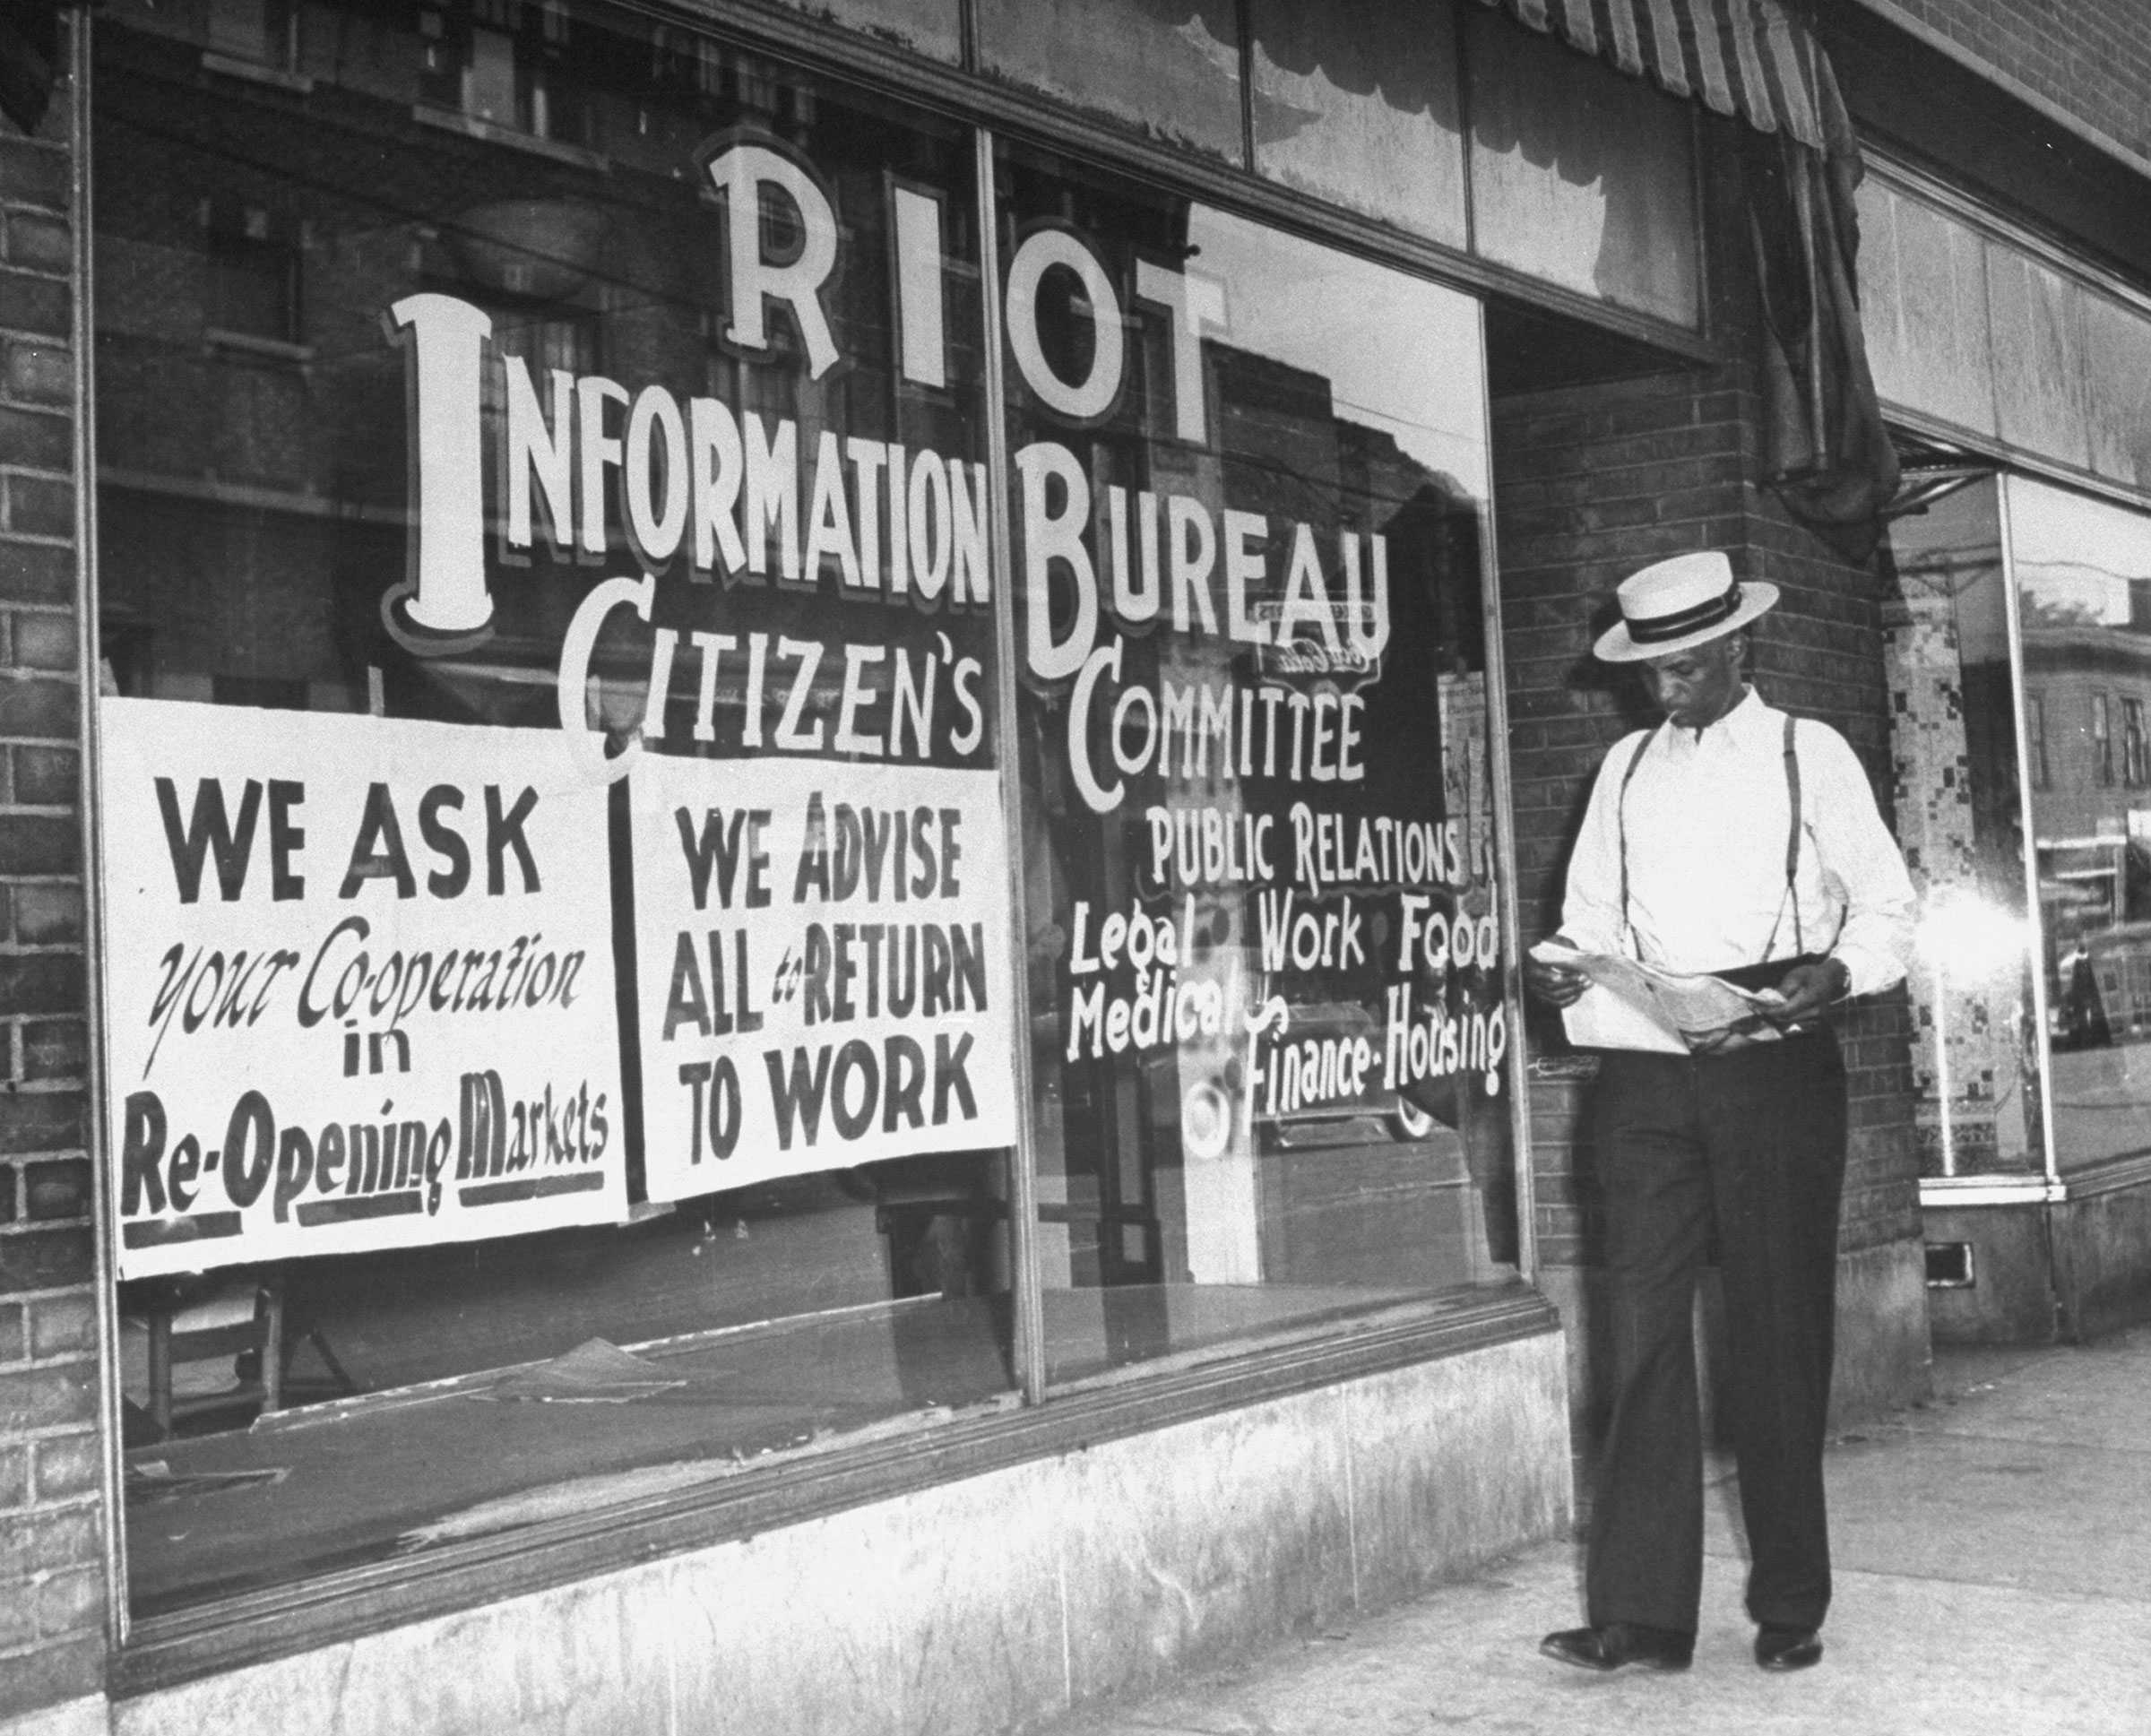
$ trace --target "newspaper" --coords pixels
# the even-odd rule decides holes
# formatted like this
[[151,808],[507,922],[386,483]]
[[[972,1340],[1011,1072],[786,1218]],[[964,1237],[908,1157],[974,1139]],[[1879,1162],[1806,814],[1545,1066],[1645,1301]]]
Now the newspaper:
[[1592,985],[1562,1015],[1568,1041],[1576,1046],[1688,1054],[1697,1047],[1695,1040],[1735,1031],[1745,1041],[1773,1041],[1784,1034],[1763,1015],[1784,1001],[1775,989],[1749,991],[1711,975],[1672,972],[1616,955],[1585,953],[1549,938],[1530,949],[1533,958],[1585,974]]

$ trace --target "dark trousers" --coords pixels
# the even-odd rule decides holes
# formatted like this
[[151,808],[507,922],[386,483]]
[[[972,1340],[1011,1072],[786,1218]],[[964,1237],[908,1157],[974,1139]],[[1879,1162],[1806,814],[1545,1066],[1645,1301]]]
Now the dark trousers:
[[1758,1625],[1819,1627],[1831,1595],[1822,1460],[1833,1346],[1835,1276],[1846,1132],[1844,1075],[1834,1036],[1818,1032],[1713,1057],[1610,1054],[1602,1063],[1592,1116],[1608,1224],[1606,1255],[1614,1357],[1613,1412],[1596,1488],[1588,1545],[1587,1603],[1592,1622],[1626,1621],[1689,1634],[1697,1628],[1703,1553],[1702,1458],[1692,1323],[1697,1274],[1715,1248],[1726,1302],[1727,1383],[1720,1400],[1736,1453],[1742,1512],[1751,1555],[1747,1611]]

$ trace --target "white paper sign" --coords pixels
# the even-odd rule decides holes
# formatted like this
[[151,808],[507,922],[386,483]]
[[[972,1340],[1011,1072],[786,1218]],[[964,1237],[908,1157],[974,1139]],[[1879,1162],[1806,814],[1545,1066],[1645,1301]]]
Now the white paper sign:
[[580,774],[558,733],[109,697],[101,701],[111,1110],[123,1277],[194,1270],[229,1263],[475,1239],[624,1217],[626,1198],[605,790]]
[[1006,830],[995,773],[911,766],[876,768],[803,759],[714,760],[643,755],[630,775],[645,1172],[652,1200],[678,1199],[763,1179],[925,1152],[1004,1145],[1015,1141]]

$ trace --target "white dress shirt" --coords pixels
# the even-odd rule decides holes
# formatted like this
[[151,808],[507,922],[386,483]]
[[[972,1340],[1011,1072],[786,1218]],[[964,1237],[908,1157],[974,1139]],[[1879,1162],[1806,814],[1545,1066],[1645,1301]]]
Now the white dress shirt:
[[[1785,859],[1791,817],[1784,753],[1784,716],[1749,689],[1726,715],[1700,731],[1672,725],[1629,734],[1610,752],[1600,769],[1568,874],[1562,931],[1585,951],[1624,954],[1676,972],[1713,972],[1807,953],[1833,954],[1848,968],[1852,995],[1873,992],[1904,979],[1910,964],[1913,894],[1899,849],[1881,819],[1863,770],[1845,739],[1827,725],[1803,717],[1796,725],[1802,834],[1792,903],[1785,899]],[[1624,920],[1621,879],[1624,828],[1628,898]]]

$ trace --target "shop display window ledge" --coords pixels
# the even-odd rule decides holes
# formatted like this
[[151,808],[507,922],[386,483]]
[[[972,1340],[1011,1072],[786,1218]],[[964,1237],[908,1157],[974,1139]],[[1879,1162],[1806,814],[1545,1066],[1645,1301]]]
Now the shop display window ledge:
[[1147,1365],[1030,1408],[1004,1397],[956,1414],[919,1412],[862,1433],[772,1455],[732,1474],[500,1533],[374,1561],[136,1620],[112,1663],[111,1693],[124,1698],[405,1624],[583,1580],[607,1571],[747,1537],[857,1507],[1294,1395],[1539,1336],[1559,1329],[1555,1310],[1535,1289],[1521,1283],[1391,1308],[1338,1328],[1305,1328],[1186,1367]]

